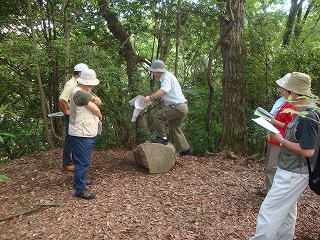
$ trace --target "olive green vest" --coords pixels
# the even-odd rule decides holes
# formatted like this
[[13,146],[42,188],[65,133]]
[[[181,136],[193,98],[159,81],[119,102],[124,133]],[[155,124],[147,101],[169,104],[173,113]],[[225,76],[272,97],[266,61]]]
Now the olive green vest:
[[[307,162],[305,157],[295,153],[291,151],[284,147],[280,147],[279,160],[279,166],[281,169],[296,173],[307,174],[309,173]],[[301,119],[301,116],[297,115],[295,115],[294,119],[288,124],[286,129],[284,138],[289,141],[292,142],[298,143],[298,141],[295,137],[295,135],[296,129],[300,119]],[[311,168],[313,169],[315,165],[319,151],[320,139],[320,131],[319,127],[318,130],[317,141],[314,154],[310,159]],[[319,122],[319,118],[318,114],[315,113],[315,117],[316,116],[315,120]],[[301,111],[305,111],[309,109],[306,108],[305,109],[301,109]]]

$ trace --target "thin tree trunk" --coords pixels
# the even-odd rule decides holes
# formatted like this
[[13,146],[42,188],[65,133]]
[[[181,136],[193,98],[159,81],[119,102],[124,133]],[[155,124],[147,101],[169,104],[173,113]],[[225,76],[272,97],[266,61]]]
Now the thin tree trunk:
[[[63,84],[64,84],[71,78],[70,75],[69,68],[70,70],[70,62],[69,64],[70,58],[70,36],[71,30],[69,26],[68,27],[69,21],[69,19],[67,13],[68,8],[70,1],[71,0],[64,0],[62,4],[61,15],[62,13],[63,19],[63,27],[66,40],[65,45],[65,71],[64,75],[65,75]],[[61,136],[62,134],[62,139],[64,140],[66,136],[66,132],[65,130],[64,121],[62,121],[63,130]],[[73,72],[70,74],[73,75]],[[60,105],[59,103],[58,106]]]
[[300,8],[298,14],[297,23],[295,27],[294,32],[295,39],[299,39],[298,38],[300,35],[302,31],[304,23],[306,22],[308,15],[309,17],[310,12],[313,7],[313,4],[310,3],[308,6],[306,11],[302,20],[301,21],[302,12],[302,8]]
[[180,6],[181,0],[178,0],[177,15],[177,21],[176,38],[176,45],[175,62],[175,75],[178,79],[178,66],[179,50],[180,33],[180,19],[181,15],[180,10]]
[[163,41],[164,35],[163,37],[164,27],[165,11],[165,2],[166,1],[162,0],[161,16],[160,33],[158,39],[159,44],[158,45],[157,58],[159,55],[159,59],[165,60],[164,59],[164,50]]
[[[46,104],[48,112],[57,112],[59,109],[59,83],[58,81],[59,77],[58,58],[58,54],[53,51],[52,42],[57,39],[57,33],[55,27],[56,27],[55,22],[56,24],[55,17],[55,10],[54,5],[47,2],[40,2],[41,8],[46,9],[46,15],[42,17],[42,32],[45,40],[46,48],[46,53],[48,57],[49,55],[48,62],[48,66],[51,71],[48,77],[48,92]],[[54,138],[53,137],[53,142],[55,146],[58,144],[60,138],[54,134],[62,132],[58,130],[61,129],[61,118],[54,118],[50,121],[52,126]]]
[[[47,117],[46,108],[46,103],[45,96],[42,84],[41,76],[39,66],[40,65],[36,62],[35,64],[36,70],[37,80],[40,94],[41,106],[42,113],[43,119],[44,132],[44,136],[47,142],[49,149],[53,149],[53,145],[49,134],[49,130]],[[34,25],[32,16],[33,16],[30,0],[28,0],[28,15],[30,19],[30,27],[34,48],[34,52],[36,61],[38,60],[38,56],[37,45],[36,37],[34,29]]]
[[70,68],[69,62],[70,54],[70,33],[71,31],[69,27],[68,26],[68,20],[67,11],[70,0],[64,0],[62,6],[63,23],[63,27],[66,39],[65,48],[65,54],[66,52],[65,59],[65,82],[67,82],[70,78],[69,68]]

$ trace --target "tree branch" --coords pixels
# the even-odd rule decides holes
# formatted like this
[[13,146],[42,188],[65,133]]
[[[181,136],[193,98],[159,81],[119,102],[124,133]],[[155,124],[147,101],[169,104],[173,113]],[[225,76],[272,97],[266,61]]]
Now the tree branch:
[[5,217],[1,218],[0,221],[0,222],[9,220],[14,218],[17,217],[24,215],[27,215],[40,211],[40,210],[52,207],[61,207],[61,205],[57,204],[43,204],[45,205],[40,205],[30,210],[25,211],[20,213],[15,214]]

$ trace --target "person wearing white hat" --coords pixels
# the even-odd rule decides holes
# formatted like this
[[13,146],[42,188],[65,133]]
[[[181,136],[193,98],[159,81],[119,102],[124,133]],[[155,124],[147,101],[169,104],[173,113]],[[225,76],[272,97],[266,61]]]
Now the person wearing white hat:
[[316,149],[319,149],[319,122],[319,115],[316,111],[317,106],[307,97],[311,95],[311,79],[309,75],[298,72],[293,72],[287,81],[281,86],[292,93],[287,101],[291,101],[304,116],[296,114],[292,121],[286,127],[285,135],[277,134],[270,135],[274,141],[280,144],[279,163],[272,185],[260,208],[256,226],[256,231],[254,236],[250,240],[274,240],[278,239],[289,240],[293,239],[297,215],[297,202],[304,190],[308,186],[309,178],[309,171],[306,158],[310,158],[311,170],[314,169],[317,158]]
[[[275,117],[271,119],[271,122],[283,137],[285,132],[286,127],[292,120],[295,115],[291,112],[286,112],[285,109],[291,109],[295,111],[297,110],[295,106],[289,102],[287,100],[291,92],[283,88],[284,83],[288,80],[292,73],[288,73],[282,78],[276,81],[276,82],[279,87],[279,91],[283,96],[285,100],[281,107],[276,109],[278,110],[273,113]],[[273,181],[273,179],[277,169],[279,160],[278,156],[280,149],[280,145],[271,138],[270,138],[268,143],[266,159],[265,164],[266,186],[267,193],[270,189]]]
[[153,101],[158,98],[162,98],[164,102],[165,107],[154,114],[153,119],[154,129],[155,127],[156,138],[150,140],[155,143],[167,144],[169,140],[166,136],[165,131],[165,125],[168,120],[170,132],[170,134],[175,137],[180,146],[181,150],[180,155],[190,155],[193,151],[185,137],[184,133],[182,132],[181,127],[182,122],[187,115],[188,109],[187,101],[184,96],[182,92],[181,87],[176,77],[171,73],[166,70],[165,62],[157,59],[152,61],[151,66],[148,68],[152,73],[155,77],[159,78],[161,85],[159,90],[153,93],[149,96],[146,96],[144,101],[147,102]]
[[99,121],[102,121],[102,116],[99,106],[102,100],[90,91],[95,86],[99,84],[99,81],[96,77],[95,71],[91,69],[84,69],[78,79],[78,85],[73,89],[70,100],[70,111],[69,134],[71,138],[73,150],[73,157],[75,169],[74,179],[76,190],[75,196],[87,200],[95,198],[95,192],[89,192],[87,189],[88,181],[86,176],[91,160],[91,155],[98,131]]
[[281,84],[288,80],[288,79],[291,74],[292,73],[289,73],[285,75],[285,76],[275,82],[279,85],[279,86],[278,90],[281,96],[274,104],[270,112],[273,116],[276,116],[277,113],[282,106],[285,102],[286,100],[285,95],[285,91],[282,90],[285,90],[281,87],[280,86]]
[[68,133],[70,108],[70,98],[72,91],[72,90],[77,84],[77,80],[80,76],[81,72],[86,69],[88,69],[87,65],[83,63],[80,63],[76,65],[75,64],[73,77],[68,81],[67,81],[61,94],[59,98],[60,107],[64,114],[65,137],[63,145],[63,151],[62,162],[65,169],[69,171],[74,171],[74,167],[72,157],[72,147],[69,133]]

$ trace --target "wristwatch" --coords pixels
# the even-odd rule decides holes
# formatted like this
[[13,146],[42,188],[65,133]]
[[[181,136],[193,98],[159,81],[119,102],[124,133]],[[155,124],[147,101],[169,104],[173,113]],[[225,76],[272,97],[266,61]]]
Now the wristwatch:
[[282,148],[283,144],[283,143],[285,139],[283,138],[282,138],[279,143],[279,144]]
[[155,99],[152,95],[151,93],[150,98],[150,100],[152,101],[156,100]]

